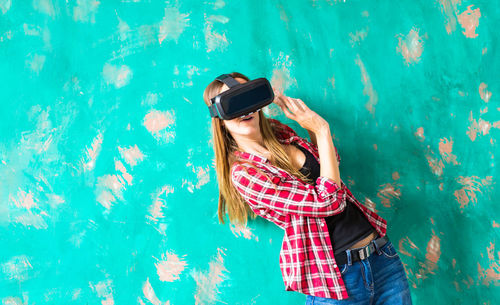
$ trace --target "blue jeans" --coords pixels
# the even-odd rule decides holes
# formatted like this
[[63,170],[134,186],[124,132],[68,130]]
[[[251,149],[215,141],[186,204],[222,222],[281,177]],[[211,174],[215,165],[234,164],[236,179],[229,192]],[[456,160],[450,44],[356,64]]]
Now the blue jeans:
[[340,270],[349,296],[347,299],[341,300],[306,295],[306,305],[341,304],[381,304],[390,305],[403,304],[405,305],[412,304],[409,286],[404,268],[396,250],[389,240],[386,244],[363,260],[339,265]]

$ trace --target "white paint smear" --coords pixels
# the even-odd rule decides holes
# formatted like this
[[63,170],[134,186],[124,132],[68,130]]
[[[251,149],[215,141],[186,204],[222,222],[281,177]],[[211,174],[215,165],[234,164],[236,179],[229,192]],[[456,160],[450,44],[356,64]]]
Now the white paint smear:
[[103,69],[102,74],[104,79],[107,84],[113,84],[116,88],[120,88],[128,84],[133,76],[132,70],[126,65],[116,66],[106,63]]
[[160,280],[164,282],[172,282],[180,279],[179,277],[180,273],[184,270],[186,266],[186,262],[182,260],[175,254],[167,251],[165,254],[162,254],[162,259],[158,261],[155,265]]
[[223,273],[228,271],[224,266],[222,254],[225,254],[221,248],[217,248],[218,252],[215,258],[209,262],[209,268],[208,272],[196,271],[195,269],[192,273],[193,278],[196,282],[196,292],[194,296],[196,305],[214,304],[218,302],[226,303],[219,299],[218,298],[219,293],[218,289],[218,285],[222,283],[227,277],[227,275]]
[[137,145],[132,146],[134,147],[123,148],[125,147],[118,147],[118,149],[122,157],[129,165],[133,166],[137,165],[138,161],[143,161],[144,156],[143,154],[137,146]]
[[95,167],[95,163],[98,156],[101,150],[103,139],[102,133],[99,133],[93,140],[90,146],[86,148],[85,152],[85,156],[81,161],[83,169],[86,172],[93,170]]

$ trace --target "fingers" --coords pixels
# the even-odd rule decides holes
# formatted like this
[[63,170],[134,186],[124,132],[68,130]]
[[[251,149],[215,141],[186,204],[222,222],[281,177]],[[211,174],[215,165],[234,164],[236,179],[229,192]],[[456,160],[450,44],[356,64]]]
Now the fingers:
[[296,98],[292,99],[293,101],[296,105],[299,110],[300,108],[300,111],[305,111],[306,109],[307,108],[303,107],[303,103],[300,99]]
[[275,96],[273,102],[280,106],[283,105],[282,96],[282,94],[278,91],[275,89],[273,89]]
[[287,106],[293,111],[294,111],[294,112],[298,110],[297,105],[293,102],[292,98],[288,97],[285,97]]
[[281,93],[275,89],[273,89],[275,96],[274,102],[279,105],[282,110],[284,111],[287,116],[291,118],[295,117],[296,113],[296,112],[305,111],[307,108],[302,100],[288,97],[289,96],[285,96]]
[[275,98],[274,102],[280,106],[280,107],[285,105],[283,101],[283,98],[280,96],[279,96]]
[[302,109],[302,110],[306,111],[304,110],[308,109],[308,108],[305,104],[301,99],[296,99],[297,102]]
[[287,101],[286,97],[282,96],[279,96],[276,102],[285,114],[288,117],[295,120],[295,114],[291,112],[290,113],[291,107]]
[[294,108],[292,109],[295,111],[300,111],[302,112],[306,110],[307,108],[300,99],[292,98],[287,98],[290,100],[291,106],[292,104]]
[[294,118],[295,116],[294,114],[290,112],[291,108],[291,107],[286,100],[286,98],[281,98],[280,96],[280,103],[279,105],[283,112],[290,118]]
[[274,95],[274,101],[272,102],[278,102],[278,104],[281,100],[282,95],[277,89],[273,89]]
[[292,107],[293,106],[289,100],[289,98],[283,95],[282,95],[278,97],[280,105],[281,106],[285,108],[288,108],[289,110],[293,110]]
[[290,112],[289,111],[286,107],[282,107],[282,109],[286,116],[290,118],[295,120],[295,115]]

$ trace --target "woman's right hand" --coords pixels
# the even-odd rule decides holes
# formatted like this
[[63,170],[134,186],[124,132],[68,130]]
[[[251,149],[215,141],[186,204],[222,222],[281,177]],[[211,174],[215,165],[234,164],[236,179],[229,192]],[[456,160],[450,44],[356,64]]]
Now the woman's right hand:
[[294,120],[298,122],[300,126],[309,131],[316,133],[329,126],[328,122],[315,112],[308,108],[302,100],[289,97],[284,95],[277,90],[273,89],[276,98],[272,101],[280,107],[287,117]]

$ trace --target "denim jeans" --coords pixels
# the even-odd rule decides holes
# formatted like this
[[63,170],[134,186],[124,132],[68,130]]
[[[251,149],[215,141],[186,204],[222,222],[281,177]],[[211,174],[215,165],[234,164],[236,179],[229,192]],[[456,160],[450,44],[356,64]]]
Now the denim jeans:
[[306,295],[306,305],[341,304],[380,304],[391,305],[402,304],[407,305],[412,303],[408,282],[404,268],[396,250],[389,240],[386,244],[366,258],[360,261],[352,262],[339,265],[340,270],[349,296],[347,299],[341,300]]

